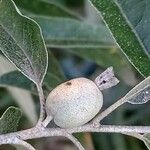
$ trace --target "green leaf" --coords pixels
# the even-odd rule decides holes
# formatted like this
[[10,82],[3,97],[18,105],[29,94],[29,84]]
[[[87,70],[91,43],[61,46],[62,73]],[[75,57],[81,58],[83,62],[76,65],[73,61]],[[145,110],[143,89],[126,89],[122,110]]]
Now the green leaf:
[[125,67],[125,63],[114,44],[111,36],[107,29],[102,25],[98,27],[98,26],[94,25],[90,25],[86,23],[72,19],[56,17],[40,17],[34,16],[33,19],[37,21],[40,25],[42,29],[45,40],[48,47],[52,47],[67,48],[69,49],[68,52],[71,52],[81,57],[91,60],[104,67],[106,67],[110,66],[110,64],[114,66],[118,71],[121,67]]
[[[36,93],[36,88],[34,83],[32,82],[26,77],[21,73],[18,71],[14,71],[7,73],[0,76],[0,86],[4,87],[11,86],[17,87],[20,88],[27,90],[28,90],[34,94]],[[51,52],[50,50],[49,53],[49,58],[50,62],[48,68],[46,76],[44,80],[43,84],[45,88],[45,91],[49,92],[51,90],[59,84],[65,80],[65,77],[62,70],[61,69],[56,59]]]
[[106,27],[102,25],[98,27],[99,26],[90,25],[86,23],[73,19],[57,17],[39,17],[33,16],[35,17],[31,17],[38,22],[42,29],[44,38],[48,47],[74,48],[85,47],[106,47],[114,47],[114,43],[112,38]]
[[17,67],[20,71],[36,84],[41,84],[42,81],[44,77],[47,67],[47,53],[41,33],[39,26],[32,20],[26,17],[21,15],[21,14],[15,5],[11,0],[1,0],[0,3],[0,49]]
[[28,79],[28,78],[23,75],[22,74],[21,72],[17,71],[13,71],[2,75],[1,77],[0,75],[0,86],[5,86],[3,87],[8,86],[12,86],[25,89],[27,90],[31,90],[32,92],[34,91],[35,93],[35,84]]
[[23,1],[18,0],[14,0],[17,6],[22,10],[24,10],[31,14],[33,14],[45,16],[57,16],[70,17],[74,17],[75,15],[65,7],[59,3],[50,2],[49,0],[49,2],[40,0],[21,0]]
[[102,17],[112,33],[115,39],[118,44],[130,61],[142,75],[146,77],[150,75],[150,59],[146,52],[145,51],[144,47],[141,41],[137,36],[135,32],[126,18],[122,12],[121,8],[119,6],[115,0],[91,0],[96,7],[101,13]]
[[150,76],[148,77],[140,83],[137,85],[130,91],[125,95],[125,99],[128,99],[128,102],[132,104],[142,104],[148,102],[150,99]]
[[141,40],[144,45],[146,51],[150,54],[150,35],[149,37],[150,33],[150,10],[149,12],[150,5],[150,1],[133,0],[118,0],[118,2],[121,6],[121,7],[126,15],[128,19],[129,20],[136,31]]
[[4,113],[0,119],[0,134],[4,134],[6,133],[13,132],[17,131],[17,127],[20,119],[21,117],[21,113],[20,109],[13,107],[9,107]]
[[52,74],[61,80],[67,79],[66,78],[62,69],[58,61],[51,51],[50,49],[48,52],[49,64],[48,69],[48,73],[46,74],[51,73]]
[[55,57],[54,56],[53,54],[49,49],[48,54],[49,61],[48,70],[46,76],[44,80],[44,84],[47,88],[51,90],[59,84],[63,82],[66,78],[61,67],[60,67],[59,63]]
[[118,49],[116,48],[111,48],[107,49],[103,48],[104,49],[92,48],[91,49],[89,48],[84,49],[82,48],[83,49],[79,48],[81,49],[77,48],[72,49],[74,48],[70,49],[67,50],[67,51],[72,53],[76,55],[85,59],[87,59],[105,68],[110,66],[111,64],[115,69],[115,70],[119,71],[122,67],[126,67],[126,63],[125,62],[122,58],[120,54],[118,53]]

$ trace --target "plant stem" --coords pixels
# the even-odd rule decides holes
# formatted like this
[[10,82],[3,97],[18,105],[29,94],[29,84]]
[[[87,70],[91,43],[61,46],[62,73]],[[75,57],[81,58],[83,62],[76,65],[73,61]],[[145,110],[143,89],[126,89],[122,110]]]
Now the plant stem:
[[37,126],[33,128],[25,130],[12,133],[11,133],[0,135],[0,145],[5,144],[7,144],[12,141],[18,137],[22,140],[34,139],[38,138],[54,136],[66,136],[66,133],[70,134],[84,132],[92,132],[115,133],[120,133],[124,134],[129,133],[150,133],[150,126],[125,126],[105,125],[101,125],[101,126],[96,128],[92,125],[86,125],[79,127],[70,129],[52,128],[46,128],[41,126]]
[[99,132],[108,133],[106,132],[111,133],[150,133],[150,126],[125,126],[109,125],[100,125],[100,127],[96,127],[92,125],[84,125],[86,126],[82,126],[77,128],[69,129],[67,129],[67,132],[71,133],[86,132]]
[[45,110],[45,100],[43,91],[42,87],[43,86],[38,84],[37,87],[38,92],[40,101],[40,115],[37,125],[41,124],[42,122],[45,118],[46,113]]
[[43,126],[45,127],[50,123],[53,118],[52,116],[47,116],[46,118],[42,123]]
[[115,103],[113,104],[101,113],[96,116],[92,121],[91,123],[97,126],[101,125],[99,124],[101,120],[102,120],[115,110],[120,106],[125,103],[127,102],[127,98],[126,100],[124,97],[122,98]]

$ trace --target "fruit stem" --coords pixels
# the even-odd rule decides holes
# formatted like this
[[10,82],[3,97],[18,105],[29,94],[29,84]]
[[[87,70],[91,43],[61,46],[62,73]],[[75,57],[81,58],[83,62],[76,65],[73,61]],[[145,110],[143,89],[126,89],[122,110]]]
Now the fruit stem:
[[46,127],[47,127],[47,126],[51,121],[53,118],[52,116],[47,116],[46,118],[42,123],[43,126]]

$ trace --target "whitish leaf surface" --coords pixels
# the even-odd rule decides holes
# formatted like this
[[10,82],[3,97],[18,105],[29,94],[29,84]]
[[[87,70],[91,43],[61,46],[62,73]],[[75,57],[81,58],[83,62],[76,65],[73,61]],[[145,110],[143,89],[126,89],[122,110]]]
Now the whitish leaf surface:
[[150,76],[148,77],[136,86],[129,92],[127,94],[125,97],[125,99],[128,99],[128,102],[134,104],[142,104],[148,102],[150,99]]
[[[146,51],[145,52],[145,48],[142,42],[138,37],[127,19],[124,15],[116,0],[91,0],[95,7],[100,11],[103,18],[105,22],[109,28],[115,39],[118,44],[129,60],[133,65],[143,76],[148,77],[150,74],[150,57]],[[131,2],[133,0],[129,1]],[[134,4],[135,3],[131,4],[134,5]]]
[[68,48],[77,47],[75,48],[84,47],[110,47],[114,46],[114,43],[112,38],[106,27],[102,25],[98,27],[99,26],[94,25],[90,25],[86,23],[73,19],[57,17],[37,17],[33,16],[32,18],[38,22],[42,29],[43,35],[46,42],[46,45],[49,47],[70,47]]
[[16,131],[17,129],[18,124],[21,117],[21,113],[20,109],[13,107],[9,107],[4,113],[0,119],[0,134],[2,134]]
[[0,3],[0,49],[18,68],[18,69],[30,79],[37,84],[41,83],[45,74],[47,66],[47,54],[43,39],[41,33],[39,26],[32,20],[21,15],[21,14],[15,5],[11,0],[1,0]]
[[144,142],[148,149],[150,150],[150,134],[146,134],[142,137],[144,137]]

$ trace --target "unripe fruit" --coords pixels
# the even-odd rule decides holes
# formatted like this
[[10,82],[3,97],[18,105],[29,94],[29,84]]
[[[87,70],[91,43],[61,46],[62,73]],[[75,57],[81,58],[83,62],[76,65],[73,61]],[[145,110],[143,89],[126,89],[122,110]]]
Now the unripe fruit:
[[54,121],[59,127],[66,128],[70,128],[79,126],[83,125],[91,120],[100,110],[102,106],[103,102],[103,97],[102,93],[94,82],[88,79],[84,78],[76,78],[61,84],[54,89],[49,95],[46,101],[46,107],[47,115],[52,115],[54,119]]
[[81,126],[90,121],[100,110],[102,106],[103,102],[103,96],[101,91],[100,91],[118,84],[119,80],[114,76],[113,68],[109,66],[109,68],[97,77],[94,82],[88,79],[84,78],[76,78],[61,84],[51,91],[46,101],[46,107],[47,117],[44,124],[46,126],[53,117],[55,123],[60,127],[65,128],[69,128]]

